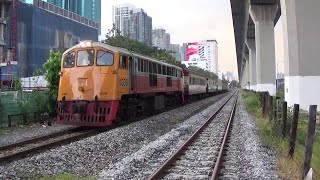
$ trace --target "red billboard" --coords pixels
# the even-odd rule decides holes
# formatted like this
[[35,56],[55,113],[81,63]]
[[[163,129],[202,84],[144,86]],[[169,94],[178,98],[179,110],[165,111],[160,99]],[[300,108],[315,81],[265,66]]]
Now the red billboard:
[[199,53],[199,42],[194,42],[192,43],[188,43],[187,46],[186,57],[186,61],[199,61],[200,58]]

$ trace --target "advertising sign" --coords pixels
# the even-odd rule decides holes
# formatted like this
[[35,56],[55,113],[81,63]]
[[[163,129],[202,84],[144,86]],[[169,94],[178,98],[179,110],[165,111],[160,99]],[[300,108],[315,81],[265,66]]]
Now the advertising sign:
[[193,43],[188,43],[187,45],[186,60],[187,61],[199,61],[200,58],[199,53],[199,42],[195,42]]

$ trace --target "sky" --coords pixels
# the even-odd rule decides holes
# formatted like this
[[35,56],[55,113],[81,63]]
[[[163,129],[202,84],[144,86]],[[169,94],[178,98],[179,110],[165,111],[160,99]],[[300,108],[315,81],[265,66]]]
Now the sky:
[[199,0],[195,1],[177,0],[102,0],[102,33],[101,37],[104,37],[108,29],[112,28],[112,6],[116,4],[129,3],[134,5],[138,8],[143,8],[152,19],[152,23],[153,27],[164,27],[168,33],[170,33],[172,44],[180,44],[188,42],[195,42],[208,39],[216,39],[218,43],[218,56],[219,70],[226,71],[230,71],[237,75],[236,54],[235,49],[233,25],[232,20],[230,4],[230,0]]
[[[218,43],[218,63],[219,69],[223,72],[230,71],[237,77],[237,72],[236,55],[234,35],[233,24],[231,12],[230,1],[228,0],[195,0],[191,1],[181,0],[102,0],[102,38],[112,26],[112,6],[116,4],[130,3],[134,5],[138,8],[143,8],[152,19],[152,23],[153,27],[163,27],[171,36],[171,44],[180,44],[188,42],[195,42],[208,39],[216,39]],[[275,28],[276,72],[284,72],[283,38],[282,19],[280,18]]]
[[[230,1],[228,0],[176,0],[101,0],[102,5],[101,16],[102,27],[100,39],[105,37],[107,30],[112,28],[112,6],[116,4],[130,3],[131,4],[138,8],[143,8],[152,19],[152,23],[153,27],[163,27],[171,36],[171,44],[180,44],[188,42],[195,42],[208,39],[216,39],[218,43],[218,62],[219,70],[223,72],[230,71],[237,77],[237,69],[235,43],[232,17],[231,12]],[[276,72],[284,72],[284,66],[282,21],[281,16],[275,28],[275,39],[276,61]]]

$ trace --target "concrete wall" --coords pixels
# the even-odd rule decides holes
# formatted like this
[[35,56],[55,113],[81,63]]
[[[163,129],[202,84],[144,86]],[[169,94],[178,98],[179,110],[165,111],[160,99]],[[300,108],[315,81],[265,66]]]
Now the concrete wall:
[[74,45],[78,43],[79,40],[98,40],[98,29],[96,29],[52,13],[28,4],[20,3],[19,6],[18,11],[24,13],[19,13],[18,22],[18,45],[17,58],[19,69],[19,73],[21,77],[31,76],[34,70],[42,66],[48,58],[49,52],[52,49],[57,49],[62,52]]

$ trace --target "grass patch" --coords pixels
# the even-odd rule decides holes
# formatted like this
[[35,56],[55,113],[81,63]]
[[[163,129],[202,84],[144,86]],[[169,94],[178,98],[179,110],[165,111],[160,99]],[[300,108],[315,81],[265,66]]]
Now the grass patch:
[[87,177],[77,175],[69,173],[63,173],[58,175],[52,176],[45,176],[40,179],[42,180],[94,180],[97,178],[87,176]]
[[[242,91],[241,94],[247,110],[254,118],[256,124],[258,128],[259,135],[263,143],[269,147],[275,149],[277,153],[277,164],[278,174],[281,179],[301,179],[302,175],[303,162],[304,158],[305,146],[305,142],[307,134],[308,124],[308,116],[305,112],[301,112],[299,116],[296,145],[295,150],[294,158],[292,159],[288,157],[289,138],[289,133],[290,129],[292,113],[291,109],[289,107],[288,116],[288,120],[286,135],[285,139],[282,137],[281,130],[281,120],[275,121],[270,122],[268,117],[262,117],[262,110],[259,99],[259,95],[252,92]],[[319,124],[316,128],[316,133],[314,139],[313,152],[311,166],[314,171],[314,179],[320,179],[320,139]]]

